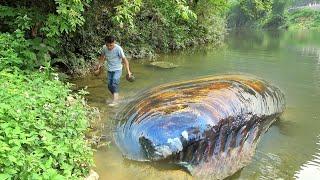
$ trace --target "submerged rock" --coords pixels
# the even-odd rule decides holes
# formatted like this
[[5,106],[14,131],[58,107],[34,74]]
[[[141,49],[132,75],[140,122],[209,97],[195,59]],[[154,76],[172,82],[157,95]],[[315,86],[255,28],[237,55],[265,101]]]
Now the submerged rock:
[[258,142],[261,136],[284,110],[285,106],[284,96],[279,89],[261,80],[241,75],[225,75],[165,85],[144,92],[134,100],[128,104],[118,116],[119,122],[114,135],[116,144],[126,158],[138,161],[163,161],[180,165],[187,169],[193,175],[200,178],[221,179],[231,175],[249,163],[255,151]]
[[156,61],[149,64],[152,66],[156,66],[155,67],[166,69],[170,69],[178,67],[179,66],[175,64],[170,62],[160,61]]

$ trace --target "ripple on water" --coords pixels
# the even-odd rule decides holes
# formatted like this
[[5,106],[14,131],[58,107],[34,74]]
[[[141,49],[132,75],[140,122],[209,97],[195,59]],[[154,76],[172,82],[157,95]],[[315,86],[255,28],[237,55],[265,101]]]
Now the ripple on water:
[[276,153],[278,154],[264,152],[262,151],[256,151],[256,154],[253,159],[250,165],[247,167],[241,172],[241,176],[238,178],[232,178],[235,179],[269,179],[292,179],[292,174],[291,169],[293,169],[298,160],[293,157],[289,154],[283,153]]
[[320,175],[320,135],[319,137],[318,135],[319,141],[317,144],[319,146],[315,155],[313,155],[313,159],[307,162],[301,166],[300,165],[300,170],[297,171],[294,176],[297,179],[302,180],[306,180],[319,179]]

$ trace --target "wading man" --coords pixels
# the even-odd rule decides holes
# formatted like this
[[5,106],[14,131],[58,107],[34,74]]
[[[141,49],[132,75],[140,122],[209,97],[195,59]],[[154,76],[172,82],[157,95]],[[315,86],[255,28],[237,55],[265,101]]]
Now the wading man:
[[122,66],[123,63],[125,67],[129,77],[132,77],[132,74],[130,70],[129,63],[124,54],[123,50],[119,45],[115,44],[115,37],[113,36],[107,36],[105,39],[105,44],[102,49],[101,52],[99,59],[99,64],[97,70],[96,69],[95,74],[99,74],[102,65],[105,64],[105,68],[107,71],[107,84],[109,91],[112,93],[113,97],[113,101],[108,105],[110,106],[114,106],[118,104],[119,96],[119,92],[120,78],[122,74],[122,70],[123,64]]

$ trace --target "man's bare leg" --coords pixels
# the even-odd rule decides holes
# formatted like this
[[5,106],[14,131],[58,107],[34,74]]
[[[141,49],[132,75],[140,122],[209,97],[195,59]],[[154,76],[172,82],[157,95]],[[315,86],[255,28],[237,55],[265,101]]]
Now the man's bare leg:
[[119,97],[119,93],[113,93],[113,99],[112,103],[109,104],[109,106],[116,106],[118,103]]
[[113,96],[113,102],[116,102],[117,103],[119,99],[119,93],[114,93]]

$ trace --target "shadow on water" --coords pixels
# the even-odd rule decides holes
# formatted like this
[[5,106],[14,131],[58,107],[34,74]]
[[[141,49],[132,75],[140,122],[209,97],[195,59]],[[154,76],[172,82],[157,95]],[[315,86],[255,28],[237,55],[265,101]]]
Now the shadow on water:
[[239,179],[241,177],[241,173],[243,169],[244,168],[241,169],[231,176],[230,176],[224,179],[227,180],[232,180]]
[[277,128],[281,134],[286,136],[290,136],[294,135],[294,133],[293,129],[298,126],[297,123],[286,120],[284,117],[281,117],[277,119],[272,125],[272,126]]

